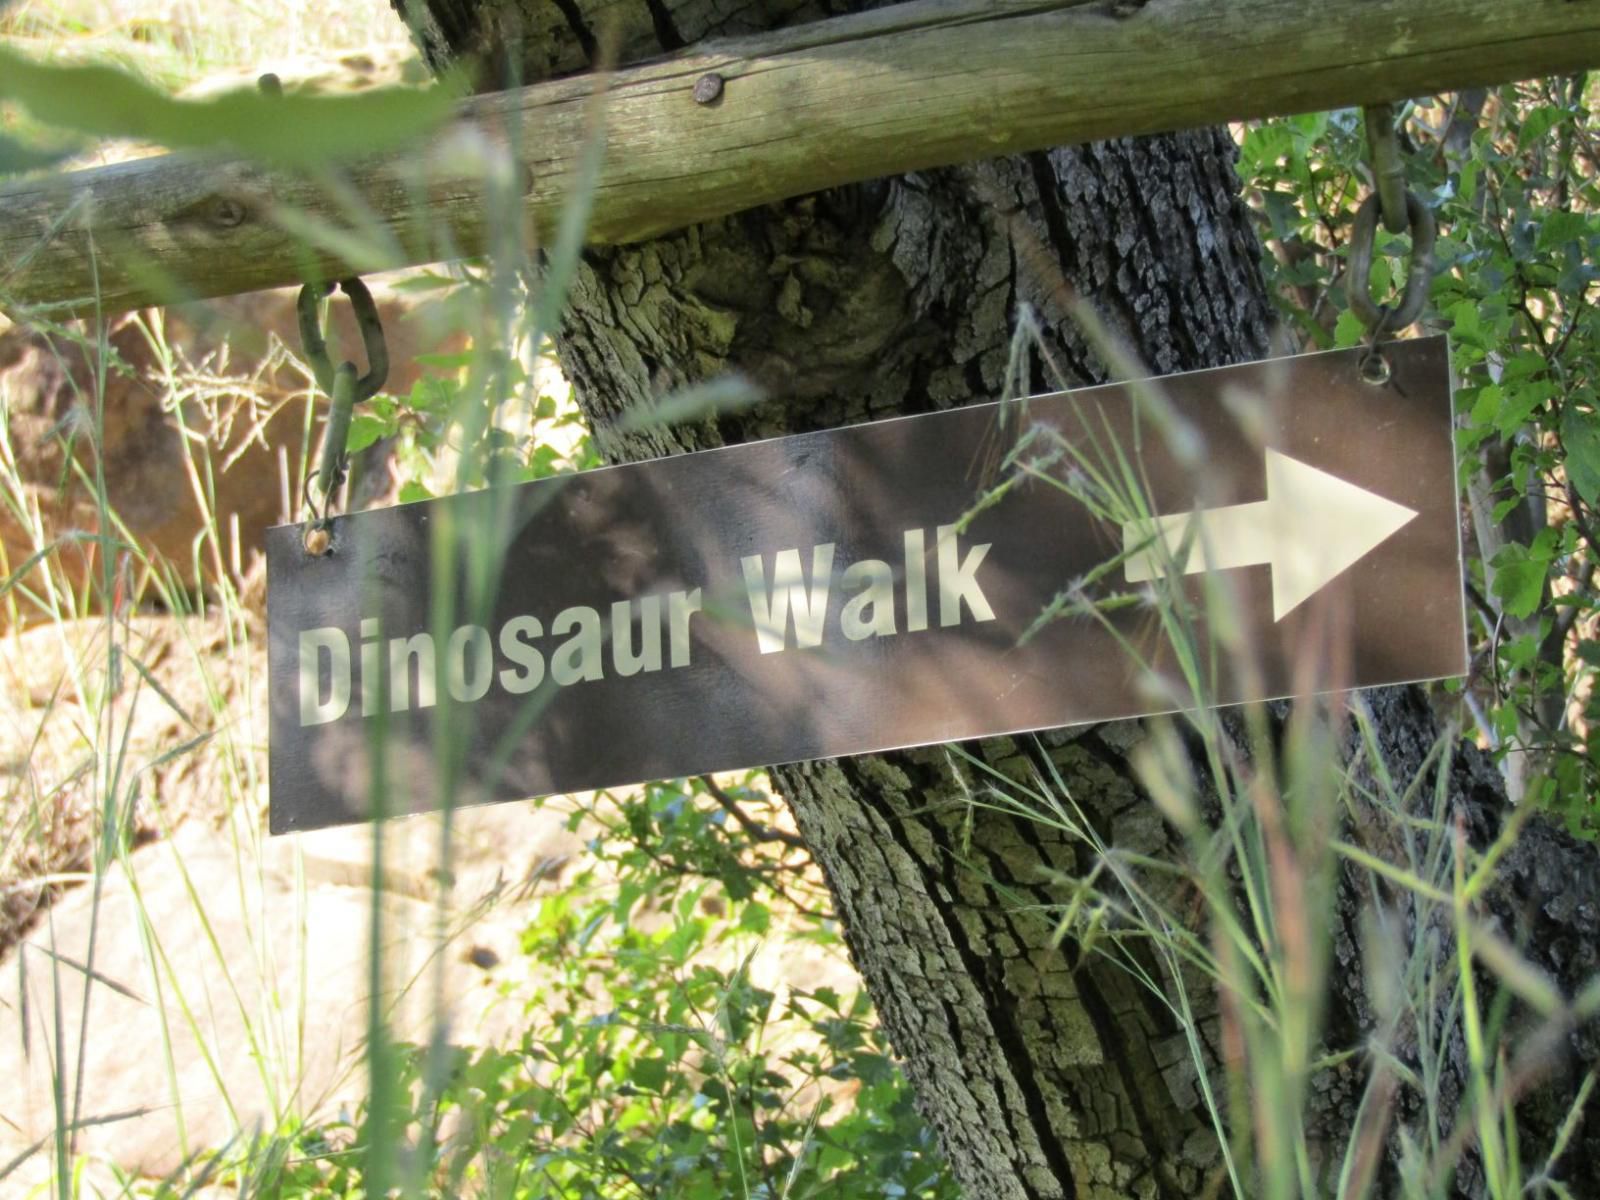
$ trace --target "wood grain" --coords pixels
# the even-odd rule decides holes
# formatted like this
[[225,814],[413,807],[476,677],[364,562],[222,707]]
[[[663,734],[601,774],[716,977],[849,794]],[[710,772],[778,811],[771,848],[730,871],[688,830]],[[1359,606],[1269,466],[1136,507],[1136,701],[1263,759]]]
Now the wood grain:
[[[276,173],[227,156],[170,155],[12,184],[0,191],[0,292],[10,307],[112,311],[482,254],[499,215],[514,205],[542,231],[551,229],[580,174],[587,140],[603,129],[605,151],[588,230],[592,242],[627,243],[754,206],[849,182],[1007,153],[1261,116],[1360,104],[1583,69],[1600,63],[1600,4],[1570,0],[1364,0],[1149,0],[1143,4],[1070,0],[919,0],[753,38],[700,44],[692,51],[615,72],[598,104],[594,77],[571,78],[472,99],[453,122],[403,153],[357,161],[317,178]],[[710,73],[724,81],[714,102],[696,102],[696,84]]]

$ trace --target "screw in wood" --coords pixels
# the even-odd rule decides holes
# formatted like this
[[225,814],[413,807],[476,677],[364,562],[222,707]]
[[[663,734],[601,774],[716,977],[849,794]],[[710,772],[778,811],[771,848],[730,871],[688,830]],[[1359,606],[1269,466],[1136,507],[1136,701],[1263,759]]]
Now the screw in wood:
[[693,97],[696,102],[703,105],[713,103],[721,97],[724,89],[724,79],[719,73],[711,72],[701,76],[696,82],[693,89]]

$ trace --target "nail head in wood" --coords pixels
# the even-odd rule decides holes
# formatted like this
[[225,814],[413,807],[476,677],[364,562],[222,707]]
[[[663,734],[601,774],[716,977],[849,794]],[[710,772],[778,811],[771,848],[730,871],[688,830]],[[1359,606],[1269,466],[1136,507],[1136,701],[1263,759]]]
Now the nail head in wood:
[[719,73],[711,72],[703,75],[696,81],[693,91],[694,100],[700,104],[711,104],[720,98],[724,89],[724,79]]

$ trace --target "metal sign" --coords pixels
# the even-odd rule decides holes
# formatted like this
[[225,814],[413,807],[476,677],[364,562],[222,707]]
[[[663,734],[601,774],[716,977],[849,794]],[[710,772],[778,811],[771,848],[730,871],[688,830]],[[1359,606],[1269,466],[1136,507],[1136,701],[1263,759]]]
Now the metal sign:
[[[508,799],[1013,732],[1294,693],[1297,688],[1367,686],[1462,674],[1466,660],[1448,360],[1442,337],[1389,346],[1387,383],[1363,380],[1357,350],[1302,356],[787,437],[337,518],[327,555],[308,555],[298,526],[269,531],[270,825],[275,834],[433,807]],[[1162,586],[1187,607],[1200,669],[1186,676],[1152,592]]]

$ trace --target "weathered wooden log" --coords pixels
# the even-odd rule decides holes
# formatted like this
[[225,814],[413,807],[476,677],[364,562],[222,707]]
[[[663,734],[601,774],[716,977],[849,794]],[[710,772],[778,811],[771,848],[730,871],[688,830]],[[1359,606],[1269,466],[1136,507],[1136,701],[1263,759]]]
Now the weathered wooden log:
[[[589,229],[594,242],[627,242],[829,186],[1003,153],[1271,115],[1366,103],[1583,69],[1600,63],[1600,4],[1552,0],[1328,0],[919,0],[751,38],[716,42],[614,74],[604,102],[605,151]],[[581,76],[472,99],[452,124],[406,152],[345,164],[333,178],[295,177],[221,156],[172,155],[14,184],[0,190],[0,290],[13,306],[117,310],[483,253],[492,224],[485,161],[511,166],[510,191],[539,227],[551,228],[581,172],[595,81]]]

